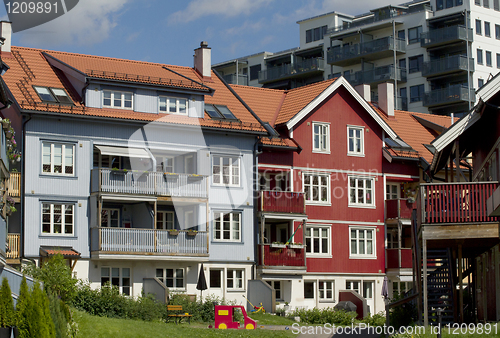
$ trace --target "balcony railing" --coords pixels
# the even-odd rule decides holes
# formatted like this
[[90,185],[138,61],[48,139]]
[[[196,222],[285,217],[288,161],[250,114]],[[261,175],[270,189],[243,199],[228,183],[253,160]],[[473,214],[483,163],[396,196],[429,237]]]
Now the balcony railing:
[[421,224],[433,224],[450,223],[454,224],[471,223],[479,223],[498,222],[498,217],[489,217],[487,211],[487,199],[491,196],[498,185],[498,182],[481,182],[477,183],[463,183],[421,184],[421,196],[419,201],[421,212]]
[[181,174],[177,174],[158,172],[149,172],[117,171],[109,169],[94,169],[92,172],[92,192],[122,193],[126,194],[182,197],[207,198],[208,194],[207,191],[208,177],[200,175]]
[[404,219],[411,219],[412,210],[414,209],[414,203],[409,203],[407,199],[391,199],[385,201],[386,205],[386,213],[387,219],[397,219],[395,218]]
[[189,231],[179,230],[177,235],[167,230],[128,228],[101,228],[91,228],[91,247],[92,251],[98,251],[101,253],[126,254],[148,254],[167,255],[204,256],[208,255],[208,232],[200,231],[191,236]]
[[316,72],[319,73],[323,73],[324,69],[324,58],[311,58],[291,64],[286,64],[279,66],[271,67],[265,70],[259,71],[259,83],[265,83],[292,78],[301,77],[302,75],[309,74]]
[[475,102],[475,90],[471,88],[470,90],[466,87],[460,85],[456,85],[445,88],[434,90],[430,92],[426,92],[423,99],[423,106],[429,107],[462,102],[467,102],[471,99],[471,102]]
[[402,248],[400,249],[386,249],[387,257],[387,268],[397,268],[395,269],[404,268],[412,268],[412,248]]
[[356,72],[345,77],[353,87],[361,84],[375,84],[384,82],[392,80],[396,80],[402,82],[407,82],[406,69],[397,67],[395,69],[393,65],[389,65],[375,68],[371,70],[362,72]]
[[349,46],[343,47],[337,46],[329,48],[327,56],[328,64],[343,66],[360,61],[362,58],[369,61],[370,60],[392,56],[394,51],[398,53],[406,53],[406,44],[404,40],[399,39],[395,39],[391,36]]
[[7,236],[8,247],[7,254],[7,259],[19,259],[20,257],[20,234],[13,233],[9,233]]
[[452,26],[436,29],[421,33],[420,37],[421,47],[432,47],[440,45],[444,45],[460,41],[473,41],[473,33],[472,29],[468,29],[463,26]]
[[304,194],[296,192],[274,191],[261,191],[258,206],[258,210],[262,212],[285,213],[301,214],[305,214],[305,205]]
[[224,75],[223,78],[228,84],[247,85],[248,85],[248,76],[243,74],[226,74],[228,75]]
[[[287,247],[285,248],[274,248],[269,244],[265,244],[263,245],[259,245],[259,265],[263,266],[276,267],[306,267],[305,252],[305,248],[300,248],[296,249]],[[262,260],[262,246],[264,248],[263,263]]]
[[437,60],[424,62],[424,66],[423,68],[422,75],[427,77],[432,76],[442,75],[455,72],[462,71],[474,71],[474,59],[459,55],[456,55]]
[[21,186],[21,174],[18,172],[12,172],[11,171],[10,176],[8,183],[8,192],[9,196],[19,197],[20,196]]

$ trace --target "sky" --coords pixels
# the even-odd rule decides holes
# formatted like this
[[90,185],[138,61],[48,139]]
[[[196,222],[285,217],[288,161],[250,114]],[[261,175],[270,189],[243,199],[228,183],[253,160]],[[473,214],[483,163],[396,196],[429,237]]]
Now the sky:
[[[296,21],[333,11],[354,15],[367,12],[371,9],[390,4],[399,4],[406,1],[379,0],[183,0],[80,0],[74,9],[59,17],[45,24],[13,34],[12,45],[145,61],[184,66],[193,66],[193,51],[199,46],[201,41],[207,41],[212,50],[212,64],[264,51],[275,52],[299,46],[299,26]],[[8,20],[6,8],[0,5],[0,19]]]

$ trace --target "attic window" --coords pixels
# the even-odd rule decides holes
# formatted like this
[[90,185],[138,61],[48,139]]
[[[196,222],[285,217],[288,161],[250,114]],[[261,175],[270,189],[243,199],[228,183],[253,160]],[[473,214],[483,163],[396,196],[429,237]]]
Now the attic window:
[[412,149],[410,146],[403,141],[399,139],[395,139],[395,140],[388,138],[387,138],[383,141],[385,141],[386,145],[390,147],[391,148],[408,149]]
[[219,105],[205,104],[205,110],[208,115],[212,118],[216,119],[220,119],[237,120],[237,119],[229,109],[225,106]]
[[72,104],[73,102],[64,89],[58,88],[52,88],[33,86],[35,87],[33,87],[43,102],[59,103],[68,104]]

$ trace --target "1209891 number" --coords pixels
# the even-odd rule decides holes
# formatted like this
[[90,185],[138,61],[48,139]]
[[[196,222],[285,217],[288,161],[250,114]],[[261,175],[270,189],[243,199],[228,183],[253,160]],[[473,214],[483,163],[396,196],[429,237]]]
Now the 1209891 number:
[[7,2],[6,7],[8,14],[34,14],[53,13],[58,14],[58,2],[50,3],[52,2],[19,2]]
[[455,323],[446,325],[448,330],[448,334],[464,336],[462,335],[475,334],[481,335],[484,334],[486,335],[493,334],[497,335],[498,331],[497,323],[492,324],[488,323],[484,324],[480,323],[476,324],[473,323],[469,324],[461,323],[463,324]]

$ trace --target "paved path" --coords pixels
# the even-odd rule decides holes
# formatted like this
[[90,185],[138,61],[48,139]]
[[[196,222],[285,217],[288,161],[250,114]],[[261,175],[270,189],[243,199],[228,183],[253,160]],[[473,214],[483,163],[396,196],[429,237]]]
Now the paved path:
[[[330,337],[337,338],[379,338],[382,336],[378,334],[368,334],[367,330],[361,330],[357,329],[356,332],[340,333],[334,335],[330,334],[319,334],[314,333],[308,334],[306,333],[297,335],[298,338],[332,338]],[[270,330],[286,330],[288,327],[288,330],[292,330],[292,326],[274,325],[263,325],[258,327],[260,328]],[[321,332],[318,328],[315,332]],[[304,331],[307,332],[305,328]]]

